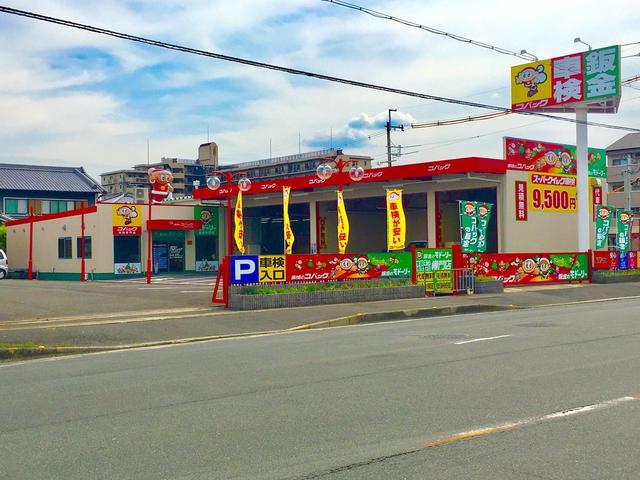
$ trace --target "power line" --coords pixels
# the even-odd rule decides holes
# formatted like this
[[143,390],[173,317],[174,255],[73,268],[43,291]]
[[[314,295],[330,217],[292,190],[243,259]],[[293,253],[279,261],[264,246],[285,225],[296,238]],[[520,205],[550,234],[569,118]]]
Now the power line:
[[581,121],[576,119],[561,117],[534,111],[515,111],[509,108],[416,92],[336,77],[242,58],[192,48],[132,35],[57,18],[3,6],[0,6],[0,12],[28,18],[69,27],[157,47],[251,66],[338,83],[395,94],[484,109],[545,118],[563,122],[583,124],[591,126],[634,132],[640,132],[640,129],[635,128],[589,121]]
[[538,61],[538,57],[523,50],[519,53],[503,48],[466,38],[459,35],[447,32],[431,27],[426,26],[415,22],[393,16],[364,7],[339,0],[321,0],[326,2],[359,11],[375,17],[392,21],[416,28],[422,29],[431,33],[448,37],[461,42],[470,44],[497,52],[503,54],[517,57],[529,61]]
[[489,120],[490,119],[496,118],[510,114],[510,112],[495,112],[497,113],[486,114],[474,116],[470,116],[461,118],[446,120],[432,122],[411,124],[411,128],[425,128],[441,126],[453,125],[475,121]]

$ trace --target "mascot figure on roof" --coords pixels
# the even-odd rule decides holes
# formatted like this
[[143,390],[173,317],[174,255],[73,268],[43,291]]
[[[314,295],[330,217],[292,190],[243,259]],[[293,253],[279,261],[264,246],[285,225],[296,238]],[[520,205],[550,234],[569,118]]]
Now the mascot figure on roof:
[[162,168],[150,168],[148,171],[149,180],[152,186],[151,195],[152,203],[157,204],[163,203],[166,200],[172,200],[173,198],[172,193],[174,189],[171,183],[173,180],[173,176],[170,170]]

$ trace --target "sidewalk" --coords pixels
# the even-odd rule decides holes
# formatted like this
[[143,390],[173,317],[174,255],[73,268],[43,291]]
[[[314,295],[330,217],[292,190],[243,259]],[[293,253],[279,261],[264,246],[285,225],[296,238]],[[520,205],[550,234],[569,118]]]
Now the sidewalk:
[[219,307],[208,306],[203,300],[196,306],[167,309],[158,308],[134,311],[128,311],[38,319],[0,320],[0,344],[32,344],[50,346],[83,347],[114,347],[136,344],[174,341],[202,337],[229,336],[291,329],[303,325],[346,317],[361,313],[400,312],[403,318],[426,316],[425,309],[431,310],[437,315],[456,313],[463,309],[469,311],[479,308],[528,308],[546,305],[612,299],[624,297],[640,297],[640,285],[633,283],[602,285],[556,285],[512,288],[499,295],[476,295],[444,296],[419,299],[347,304],[242,312],[227,311]]

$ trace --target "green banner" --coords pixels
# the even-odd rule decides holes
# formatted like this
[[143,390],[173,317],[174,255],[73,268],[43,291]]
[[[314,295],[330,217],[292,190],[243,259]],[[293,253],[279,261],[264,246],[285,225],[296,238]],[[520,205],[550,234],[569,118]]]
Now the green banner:
[[195,207],[194,212],[194,220],[202,220],[202,230],[195,230],[195,235],[218,235],[219,231],[219,222],[218,207],[201,206],[199,207]]
[[436,271],[449,270],[453,269],[453,255],[451,249],[416,249],[416,270],[418,273],[423,272],[432,272]]
[[412,270],[412,256],[411,252],[400,251],[395,253],[371,253],[367,254],[370,264],[375,268],[380,268],[382,271],[381,277],[396,278],[410,278]]
[[617,210],[617,249],[620,254],[625,254],[629,251],[630,237],[630,231],[633,219],[633,214],[631,211],[621,210]]
[[477,209],[476,202],[468,201],[459,201],[461,237],[462,253],[470,253],[477,252],[479,238],[478,229],[478,218],[476,214]]
[[490,219],[493,204],[488,203],[471,201],[459,201],[462,253],[482,253],[486,252],[487,246],[487,229]]
[[606,206],[598,205],[596,212],[596,249],[602,249],[606,248],[609,233],[611,224],[612,214],[614,210],[611,206]]
[[583,53],[584,59],[584,75],[585,87],[584,100],[589,101],[595,99],[603,99],[609,97],[619,96],[621,80],[620,71],[620,46],[611,46],[603,48],[591,50]]
[[482,253],[486,252],[487,246],[487,229],[490,218],[492,207],[493,205],[488,203],[476,202],[477,207],[478,225],[478,243],[476,252]]

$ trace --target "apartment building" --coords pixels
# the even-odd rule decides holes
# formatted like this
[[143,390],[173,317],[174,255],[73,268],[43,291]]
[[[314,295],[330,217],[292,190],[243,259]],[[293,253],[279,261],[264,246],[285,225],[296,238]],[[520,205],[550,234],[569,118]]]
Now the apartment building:
[[[631,207],[635,214],[640,216],[640,133],[629,133],[612,144],[607,148],[608,170],[607,182],[608,186],[608,203],[617,208],[627,208],[627,204],[630,198]],[[628,170],[630,189],[625,189],[625,174]]]

